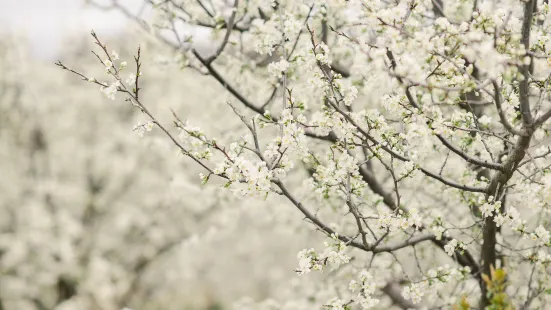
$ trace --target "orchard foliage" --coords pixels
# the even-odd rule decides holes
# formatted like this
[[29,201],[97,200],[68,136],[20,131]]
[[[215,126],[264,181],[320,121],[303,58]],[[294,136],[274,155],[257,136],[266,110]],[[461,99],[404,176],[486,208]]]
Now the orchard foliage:
[[[179,152],[204,169],[197,182],[218,184],[240,196],[263,200],[278,195],[303,214],[306,224],[326,235],[327,242],[299,252],[296,272],[304,278],[315,272],[331,272],[329,285],[334,294],[324,300],[299,290],[282,300],[257,303],[245,300],[237,309],[344,309],[397,308],[524,309],[544,308],[549,302],[551,175],[551,153],[549,137],[551,63],[549,6],[546,0],[473,1],[403,0],[399,1],[359,0],[250,0],[157,0],[144,3],[154,11],[154,19],[145,21],[115,1],[108,8],[118,8],[173,51],[173,65],[210,77],[211,83],[224,86],[234,119],[240,119],[246,134],[233,141],[222,141],[202,130],[199,124],[174,113],[172,126],[161,122],[150,110],[150,105],[163,105],[158,100],[144,101],[141,83],[149,77],[141,70],[142,54],[139,48],[133,59],[119,59],[114,41],[108,45],[92,31],[96,48],[94,54],[105,73],[94,77],[60,62],[58,66],[95,85],[109,99],[123,98],[148,118],[136,127],[139,134],[158,131],[167,137]],[[200,36],[192,32],[209,28],[213,47],[207,51],[199,49]],[[186,85],[182,85],[182,100],[186,100]]]

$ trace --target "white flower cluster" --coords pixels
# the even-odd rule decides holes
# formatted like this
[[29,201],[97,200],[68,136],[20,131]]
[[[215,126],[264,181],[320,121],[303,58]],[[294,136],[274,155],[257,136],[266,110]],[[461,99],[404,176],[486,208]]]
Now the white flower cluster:
[[297,256],[298,260],[299,267],[295,270],[297,274],[301,275],[308,273],[312,270],[322,271],[324,263],[319,257],[319,256],[313,248],[309,249],[305,249],[299,252]]
[[517,231],[521,231],[525,228],[526,221],[520,219],[520,213],[513,207],[508,207],[507,213],[503,214],[498,211],[495,212],[494,221],[496,223],[497,227],[501,227],[505,223],[509,224],[513,230]]
[[[188,149],[189,154],[198,159],[212,160],[214,150],[218,151],[223,155],[223,159],[217,163],[216,167],[212,172],[217,175],[227,178],[226,188],[234,184],[233,191],[241,196],[266,198],[271,189],[271,182],[274,177],[274,172],[268,168],[268,164],[262,160],[254,159],[249,159],[243,152],[246,142],[244,141],[231,143],[228,150],[219,146],[216,139],[208,139],[199,127],[191,126],[188,121],[178,126],[180,130],[179,138]],[[203,183],[207,182],[209,177],[201,173],[200,177]]]
[[[327,135],[330,131],[334,131],[343,140],[352,140],[356,142],[360,141],[355,135],[358,129],[355,125],[351,124],[344,116],[339,113],[333,113],[329,111],[318,111],[311,116],[311,124],[314,128],[315,133],[321,135]],[[361,124],[367,121],[369,126],[375,129],[381,130],[382,134],[384,134],[387,127],[383,116],[379,114],[376,110],[361,110],[356,113],[350,113],[349,115],[357,124]],[[378,132],[376,137],[379,137]]]
[[136,82],[136,78],[137,78],[135,74],[134,73],[130,73],[125,81],[128,85],[131,85],[135,83]]
[[381,103],[385,110],[393,114],[399,111],[403,111],[404,110],[401,105],[403,100],[405,99],[405,96],[400,96],[392,94],[384,94],[381,98]]
[[415,304],[419,303],[432,286],[431,291],[436,291],[439,285],[450,282],[452,279],[458,281],[464,280],[468,276],[470,275],[471,270],[468,266],[460,268],[451,268],[447,265],[446,265],[435,270],[433,268],[427,272],[427,276],[418,282],[414,282],[407,286],[402,291],[402,296],[407,300],[411,300]]
[[[123,61],[119,64],[118,71],[115,65],[115,61],[119,60],[119,54],[113,50],[110,56],[102,61],[105,67],[106,72],[110,75],[116,80],[111,83],[102,82],[100,88],[101,93],[103,93],[105,97],[109,99],[114,100],[118,91],[122,88],[124,88],[124,85],[122,85],[122,81],[119,74],[127,65],[127,61]],[[126,81],[127,84],[133,84],[136,80],[136,75],[131,72]],[[96,78],[89,78],[88,81],[91,82],[96,82]]]
[[362,309],[370,309],[374,307],[379,303],[378,299],[371,297],[375,293],[376,287],[375,282],[372,275],[366,270],[362,270],[359,275],[359,282],[355,280],[352,280],[349,285],[350,292],[358,291],[357,302],[361,305]]
[[290,64],[287,60],[282,58],[279,61],[270,63],[267,69],[269,73],[273,76],[278,79],[282,78],[283,74],[287,71],[290,66]]
[[293,152],[299,150],[304,153],[308,152],[307,151],[307,143],[304,130],[301,124],[306,122],[306,118],[301,114],[296,115],[298,116],[293,116],[293,110],[289,108],[283,110],[279,123],[282,127],[282,135],[280,139],[279,138],[281,147],[287,148],[289,152]]
[[280,43],[283,35],[288,40],[295,40],[295,38],[303,27],[302,23],[294,18],[291,14],[285,14],[282,18],[279,14],[274,13],[269,20],[265,21],[262,19],[254,19],[252,22],[251,32],[253,35],[253,43],[255,47],[255,51],[260,54],[265,54],[272,55],[276,45]]
[[346,302],[343,300],[336,297],[332,299],[325,304],[324,307],[329,310],[347,310],[352,309],[349,307],[349,303],[351,302]]
[[311,181],[311,185],[320,198],[328,198],[334,195],[339,196],[346,200],[347,193],[343,193],[339,188],[339,185],[349,184],[350,194],[357,197],[362,197],[366,185],[359,173],[357,165],[358,161],[356,158],[345,152],[337,154],[328,151],[327,156],[328,163],[324,165],[319,164],[315,168],[315,172]]
[[331,234],[331,242],[324,242],[325,248],[324,252],[323,252],[322,256],[326,258],[328,263],[331,263],[334,268],[338,267],[349,262],[350,258],[345,252],[347,247],[344,242],[339,240],[335,234]]
[[345,92],[345,96],[344,96],[343,100],[346,106],[351,106],[352,102],[358,97],[358,90],[355,86],[351,85],[352,86],[349,86]]
[[540,250],[536,253],[534,253],[527,255],[526,259],[538,265],[542,265],[545,266],[550,264],[551,262],[551,254],[547,253],[543,250]]
[[242,157],[235,157],[232,162],[226,160],[221,171],[219,166],[215,172],[222,171],[228,176],[230,181],[236,183],[240,182],[245,183],[245,187],[239,187],[236,191],[239,195],[253,197],[253,196],[266,197],[271,189],[271,181],[273,177],[273,172],[268,169],[266,162],[249,160]]
[[531,235],[532,240],[537,241],[540,246],[546,245],[550,245],[551,243],[551,239],[550,241],[551,236],[550,232],[547,230],[541,225],[539,225]]
[[312,270],[323,271],[324,267],[330,264],[335,268],[350,261],[350,257],[345,252],[347,247],[345,243],[338,239],[338,235],[332,234],[331,237],[331,241],[324,242],[325,248],[323,253],[319,254],[313,249],[305,249],[299,252],[297,256],[299,262],[299,266],[296,270],[296,273],[300,275],[308,273]]
[[[550,206],[549,201],[551,201],[551,173],[547,172],[541,177],[537,183],[527,180],[523,180],[515,184],[517,189],[514,194],[510,195],[510,201],[523,206],[523,209],[540,210],[546,213],[550,211],[549,206]],[[536,160],[529,165],[533,165],[530,169],[539,169],[540,164]],[[536,150],[542,154],[547,153],[547,150]]]
[[303,28],[303,24],[301,21],[297,20],[290,14],[286,14],[286,17],[283,24],[284,24],[283,32],[286,38],[286,39],[290,40],[295,39],[295,38],[301,30]]
[[111,62],[109,59],[106,59],[103,61],[106,71],[109,71],[113,66],[112,60]]
[[436,216],[436,217],[433,222],[429,225],[430,231],[435,235],[436,239],[437,240],[441,240],[443,235],[448,235],[446,228],[443,226],[442,219],[440,216]]
[[409,212],[409,214],[405,214],[403,210],[399,210],[398,212],[390,211],[386,209],[379,205],[378,210],[378,217],[377,222],[379,227],[386,230],[390,231],[405,230],[411,227],[417,228],[422,226],[422,218],[419,212],[416,208],[412,208]]
[[324,43],[320,43],[322,44],[319,44],[315,52],[315,56],[317,61],[318,61],[323,65],[331,65],[332,61],[330,52],[330,48]]
[[[100,87],[100,91],[109,99],[114,100],[115,98],[116,92],[117,94],[118,89],[121,85],[120,81],[116,80],[108,86],[106,87],[104,86]],[[103,84],[108,84],[104,82]]]
[[444,247],[445,252],[450,256],[454,256],[455,251],[457,250],[461,251],[466,249],[467,247],[467,245],[462,242],[457,241],[459,240],[453,239],[449,241]]
[[428,289],[429,285],[428,281],[424,281],[416,283],[409,284],[411,285],[405,287],[402,292],[402,296],[407,300],[410,300],[415,304],[419,303],[425,294],[427,289]]
[[293,154],[297,153],[301,157],[308,156],[308,149],[306,143],[306,138],[302,123],[306,122],[305,118],[301,113],[294,118],[291,107],[283,110],[281,118],[278,123],[280,127],[280,134],[272,141],[268,144],[263,154],[265,159],[272,163],[269,165],[273,172],[274,176],[279,177],[283,177],[294,167],[294,163],[291,159]]
[[150,122],[142,123],[135,125],[133,130],[137,132],[137,134],[141,137],[143,137],[146,131],[149,132],[153,129],[154,125],[154,122],[152,121],[148,121]]
[[499,214],[501,209],[501,201],[494,201],[492,196],[491,196],[486,200],[480,196],[478,203],[480,206],[480,210],[484,218],[489,217]]
[[213,156],[211,148],[217,141],[209,140],[204,133],[199,127],[193,126],[187,121],[185,123],[181,124],[178,129],[180,131],[178,136],[179,140],[183,142],[186,147],[188,147],[188,152],[196,158],[210,160]]

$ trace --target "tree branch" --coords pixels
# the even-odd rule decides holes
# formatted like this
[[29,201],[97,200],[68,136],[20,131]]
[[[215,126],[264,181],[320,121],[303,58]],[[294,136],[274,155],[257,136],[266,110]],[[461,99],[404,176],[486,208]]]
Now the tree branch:
[[234,25],[235,18],[237,14],[238,4],[239,4],[239,0],[235,0],[233,10],[227,24],[227,29],[223,40],[221,44],[215,53],[215,54],[210,57],[206,60],[209,64],[211,63],[220,56],[227,44],[229,40],[230,35],[233,29]]
[[502,125],[511,133],[515,135],[524,136],[526,135],[526,132],[522,130],[519,130],[515,128],[511,125],[507,119],[505,114],[502,108],[502,100],[501,96],[500,89],[496,81],[492,81],[493,86],[494,90],[494,98],[496,106]]
[[[532,117],[529,99],[529,83],[530,74],[529,70],[530,66],[523,63],[519,69],[523,76],[523,80],[519,81],[519,93],[520,109],[522,117],[523,124],[526,129],[532,129],[533,121],[533,117]],[[534,8],[534,0],[529,0],[525,2],[524,9],[524,14],[522,26],[522,35],[521,42],[524,46],[527,51],[529,51],[530,45],[530,38],[531,26]]]

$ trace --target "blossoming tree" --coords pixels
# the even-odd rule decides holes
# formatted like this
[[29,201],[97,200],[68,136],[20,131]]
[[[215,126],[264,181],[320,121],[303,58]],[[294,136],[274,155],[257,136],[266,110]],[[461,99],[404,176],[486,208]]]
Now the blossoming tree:
[[[173,127],[159,121],[149,108],[154,103],[143,100],[142,80],[147,80],[147,74],[142,75],[140,49],[133,60],[122,61],[102,39],[92,32],[98,50],[94,53],[106,72],[104,77],[94,77],[59,62],[59,66],[96,85],[111,100],[118,94],[150,119],[136,128],[140,132],[160,130],[181,153],[202,167],[201,183],[216,183],[242,196],[260,199],[278,195],[300,211],[309,225],[328,237],[323,250],[305,249],[298,254],[298,275],[332,269],[334,297],[321,301],[297,302],[309,299],[309,294],[290,293],[288,301],[240,304],[237,308],[274,307],[278,309],[312,308],[312,303],[332,309],[385,308],[391,303],[398,308],[514,309],[542,308],[550,299],[549,265],[551,186],[551,167],[547,120],[551,117],[550,23],[547,0],[540,1],[336,0],[229,1],[215,0],[145,0],[156,16],[150,23],[115,1],[103,8],[117,8],[174,51],[174,65],[206,75],[228,91],[228,103],[248,134],[226,145],[175,113]],[[201,51],[197,43],[203,38],[192,33],[209,28],[214,48]]]

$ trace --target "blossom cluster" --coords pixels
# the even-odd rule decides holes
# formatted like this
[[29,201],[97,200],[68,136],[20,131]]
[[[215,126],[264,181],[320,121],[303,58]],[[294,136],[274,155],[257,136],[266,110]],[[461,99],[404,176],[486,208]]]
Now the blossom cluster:
[[313,249],[305,249],[299,252],[297,256],[299,262],[299,266],[296,270],[296,273],[300,275],[309,273],[312,270],[323,271],[324,267],[330,264],[334,269],[341,265],[349,263],[350,258],[346,253],[347,246],[343,241],[339,240],[337,234],[332,234],[330,241],[324,242],[325,248],[322,253],[318,253]]
[[415,304],[419,303],[425,295],[430,289],[435,290],[440,286],[453,280],[458,281],[464,280],[469,275],[471,271],[469,267],[457,268],[453,268],[447,265],[436,269],[432,269],[428,271],[426,276],[420,281],[412,283],[404,288],[401,295],[407,300],[411,300]]
[[349,283],[349,288],[352,293],[358,291],[356,301],[361,305],[362,309],[370,309],[374,307],[379,303],[378,299],[372,297],[376,290],[376,287],[373,276],[366,270],[362,270],[359,274],[359,281],[353,280]]

